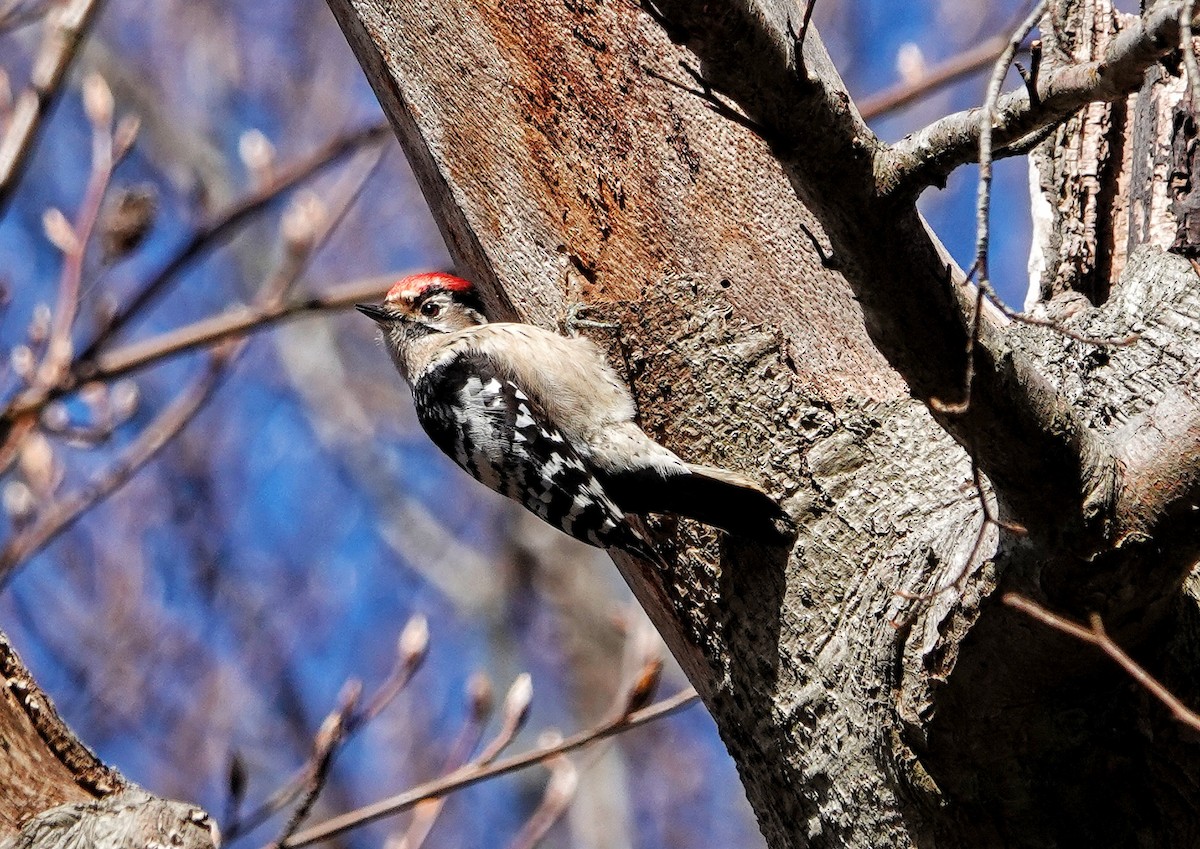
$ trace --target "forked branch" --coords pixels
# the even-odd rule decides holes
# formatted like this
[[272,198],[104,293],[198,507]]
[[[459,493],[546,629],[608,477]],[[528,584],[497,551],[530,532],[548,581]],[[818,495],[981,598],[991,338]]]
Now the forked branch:
[[1098,614],[1092,614],[1089,619],[1089,626],[1085,626],[1055,614],[1027,598],[1014,593],[1004,595],[1004,603],[1063,633],[1099,648],[1114,661],[1141,686],[1166,706],[1177,720],[1200,732],[1200,715],[1188,707],[1133,659],[1108,635]]
[[513,772],[589,745],[595,742],[673,713],[699,700],[696,690],[689,688],[640,710],[612,719],[551,745],[537,747],[527,752],[504,759],[485,767],[468,766],[443,777],[297,833],[283,844],[284,849],[294,849],[328,839],[360,826],[411,808],[423,800],[437,798],[496,776]]
[[[1122,99],[1140,87],[1146,69],[1179,46],[1181,34],[1180,21],[1186,3],[1179,0],[1158,4],[1137,23],[1115,37],[1099,60],[1066,66],[1041,76],[1038,85],[1040,97],[1032,100],[1026,86],[998,98],[990,127],[996,157],[1006,156],[1022,149],[1021,141],[1053,127],[1088,103]],[[978,157],[984,109],[976,108],[942,118],[903,139],[889,150],[877,171],[880,175],[879,191],[884,195],[913,197],[926,187],[943,185],[951,172]]]

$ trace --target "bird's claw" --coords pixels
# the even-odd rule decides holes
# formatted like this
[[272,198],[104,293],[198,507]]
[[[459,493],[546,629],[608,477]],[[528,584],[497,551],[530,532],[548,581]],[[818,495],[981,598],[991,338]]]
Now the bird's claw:
[[577,301],[568,306],[562,320],[562,324],[566,333],[573,337],[579,335],[579,328],[584,327],[598,329],[617,329],[621,326],[616,323],[598,321],[581,317],[582,313],[592,308],[588,303]]

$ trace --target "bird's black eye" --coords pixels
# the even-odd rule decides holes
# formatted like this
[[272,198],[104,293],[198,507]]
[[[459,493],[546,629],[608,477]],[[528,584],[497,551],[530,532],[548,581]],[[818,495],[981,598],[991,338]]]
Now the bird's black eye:
[[430,318],[438,316],[442,309],[440,304],[432,301],[427,301],[421,305],[420,310],[422,315]]

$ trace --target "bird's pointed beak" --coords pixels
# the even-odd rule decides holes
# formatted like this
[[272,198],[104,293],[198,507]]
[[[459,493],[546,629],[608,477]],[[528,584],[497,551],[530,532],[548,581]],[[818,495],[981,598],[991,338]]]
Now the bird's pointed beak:
[[381,305],[373,304],[356,304],[355,308],[360,312],[378,323],[393,322],[398,319],[393,315]]

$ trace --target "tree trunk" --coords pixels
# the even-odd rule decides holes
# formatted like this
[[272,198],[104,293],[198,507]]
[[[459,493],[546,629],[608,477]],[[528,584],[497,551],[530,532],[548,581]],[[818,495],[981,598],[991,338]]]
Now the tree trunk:
[[[1058,317],[1080,333],[1141,337],[1127,349],[1090,345],[986,314],[975,348],[969,405],[963,402],[974,293],[915,212],[916,194],[970,156],[970,146],[943,124],[889,149],[864,127],[811,27],[798,45],[803,9],[780,1],[627,3],[329,0],[405,147],[457,263],[488,290],[492,314],[560,327],[573,302],[583,301],[593,334],[631,383],[645,427],[684,457],[757,476],[801,525],[791,551],[769,551],[664,517],[654,526],[673,555],[666,574],[623,556],[616,562],[714,715],[771,846],[1185,845],[1196,840],[1200,817],[1186,790],[1197,778],[1197,740],[1093,647],[1056,634],[1000,601],[1017,590],[1071,617],[1101,613],[1110,633],[1186,697],[1197,608],[1180,586],[1198,554],[1194,513],[1200,410],[1194,395],[1199,310],[1191,265],[1146,235],[1150,213],[1075,269],[1065,235],[1086,246],[1115,230],[1116,175],[1137,175],[1137,166],[1088,173],[1107,188],[1084,203],[1054,203],[1073,170],[1046,166],[1054,214],[1080,217],[1076,230],[1053,226],[1039,292],[1087,297]],[[1111,12],[1089,6],[1087,51],[1044,68],[1037,105],[1019,91],[997,109],[997,149],[1007,154],[1090,98],[1112,100],[1161,70],[1179,3],[1161,3],[1104,48]],[[1134,147],[1103,134],[1127,122],[1090,120],[1096,134],[1076,157],[1131,157]],[[990,508],[1027,530],[1019,535],[984,522],[971,461],[987,477]],[[1103,67],[1077,73],[1077,62],[1104,57]],[[1163,191],[1163,176],[1151,167],[1146,183]]]
[[203,811],[190,805],[154,798],[99,761],[65,726],[48,697],[39,688],[4,635],[0,633],[0,673],[4,686],[0,698],[0,774],[4,790],[0,795],[0,849],[55,849],[73,846],[87,846],[102,849],[138,849],[150,845],[178,846],[190,849],[211,849],[216,843],[216,828]]

